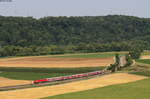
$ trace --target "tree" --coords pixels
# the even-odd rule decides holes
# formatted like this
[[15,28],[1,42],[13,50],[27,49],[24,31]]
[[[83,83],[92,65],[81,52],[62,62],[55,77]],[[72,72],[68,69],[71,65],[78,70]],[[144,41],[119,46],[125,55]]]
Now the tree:
[[132,59],[139,59],[141,55],[141,52],[143,51],[139,50],[141,49],[135,48],[130,51],[129,52],[130,55]]
[[127,54],[125,55],[126,63],[124,66],[125,67],[130,66],[133,62],[131,57],[130,54]]
[[111,70],[112,72],[116,72],[117,71],[119,67],[120,59],[119,54],[116,54],[115,57],[115,63],[110,65],[107,69],[107,70]]

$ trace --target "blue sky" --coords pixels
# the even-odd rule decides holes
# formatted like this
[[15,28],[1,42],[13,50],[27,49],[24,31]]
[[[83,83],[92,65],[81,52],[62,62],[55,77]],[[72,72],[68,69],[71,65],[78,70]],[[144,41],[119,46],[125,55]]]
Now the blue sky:
[[32,16],[38,18],[48,16],[95,16],[112,15],[116,14],[120,15],[126,15],[142,17],[150,18],[150,12],[149,14],[150,6],[150,0],[11,0],[14,2],[0,2],[0,15],[7,16]]

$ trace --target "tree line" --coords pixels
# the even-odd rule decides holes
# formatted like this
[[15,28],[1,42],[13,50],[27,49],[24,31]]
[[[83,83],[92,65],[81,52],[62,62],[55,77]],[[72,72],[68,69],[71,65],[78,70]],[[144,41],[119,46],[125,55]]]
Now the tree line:
[[113,15],[113,16],[110,15],[106,16],[96,16],[74,17],[46,17],[37,19],[30,17],[10,17],[0,16],[0,56],[17,56],[15,55],[21,56],[34,55],[57,54],[69,53],[82,52],[93,52],[116,51],[127,51],[136,48],[144,49],[149,50],[150,48],[150,18],[140,18],[131,16]]

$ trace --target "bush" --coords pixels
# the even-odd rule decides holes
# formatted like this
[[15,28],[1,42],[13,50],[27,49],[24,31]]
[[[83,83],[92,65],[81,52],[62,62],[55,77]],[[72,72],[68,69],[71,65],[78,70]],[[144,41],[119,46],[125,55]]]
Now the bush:
[[115,57],[115,63],[110,65],[107,69],[107,70],[111,70],[113,72],[117,71],[119,68],[120,59],[119,54],[116,54]]
[[132,59],[139,59],[141,55],[142,51],[139,49],[134,49],[130,51],[129,50],[129,54],[130,54]]
[[124,67],[130,66],[133,62],[131,56],[128,54],[126,54],[125,58],[126,56],[126,65],[125,63]]

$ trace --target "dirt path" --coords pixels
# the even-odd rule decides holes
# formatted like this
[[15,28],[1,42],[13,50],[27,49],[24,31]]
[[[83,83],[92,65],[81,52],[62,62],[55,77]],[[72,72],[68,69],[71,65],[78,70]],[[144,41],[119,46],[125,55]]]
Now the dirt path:
[[92,89],[106,86],[116,84],[126,83],[135,81],[144,79],[147,77],[140,76],[124,73],[118,73],[114,74],[106,75],[104,76],[92,79],[86,80],[75,82],[59,85],[50,86],[35,88],[26,89],[16,90],[12,91],[0,92],[0,95],[1,99],[37,99],[50,96],[61,94],[67,93],[80,91]]
[[126,57],[125,56],[121,56],[120,58],[120,62],[119,66],[122,67],[126,64]]
[[14,80],[2,77],[0,77],[0,87],[11,86],[13,86],[23,84],[27,84],[31,83],[31,81],[23,80]]
[[11,58],[0,59],[0,66],[5,67],[44,67],[46,68],[55,67],[59,68],[64,67],[68,68],[68,67],[72,68],[73,67],[91,67],[104,66],[108,66],[114,62],[113,59],[113,57],[109,58],[52,58],[48,57],[44,56],[46,57],[33,57]]

